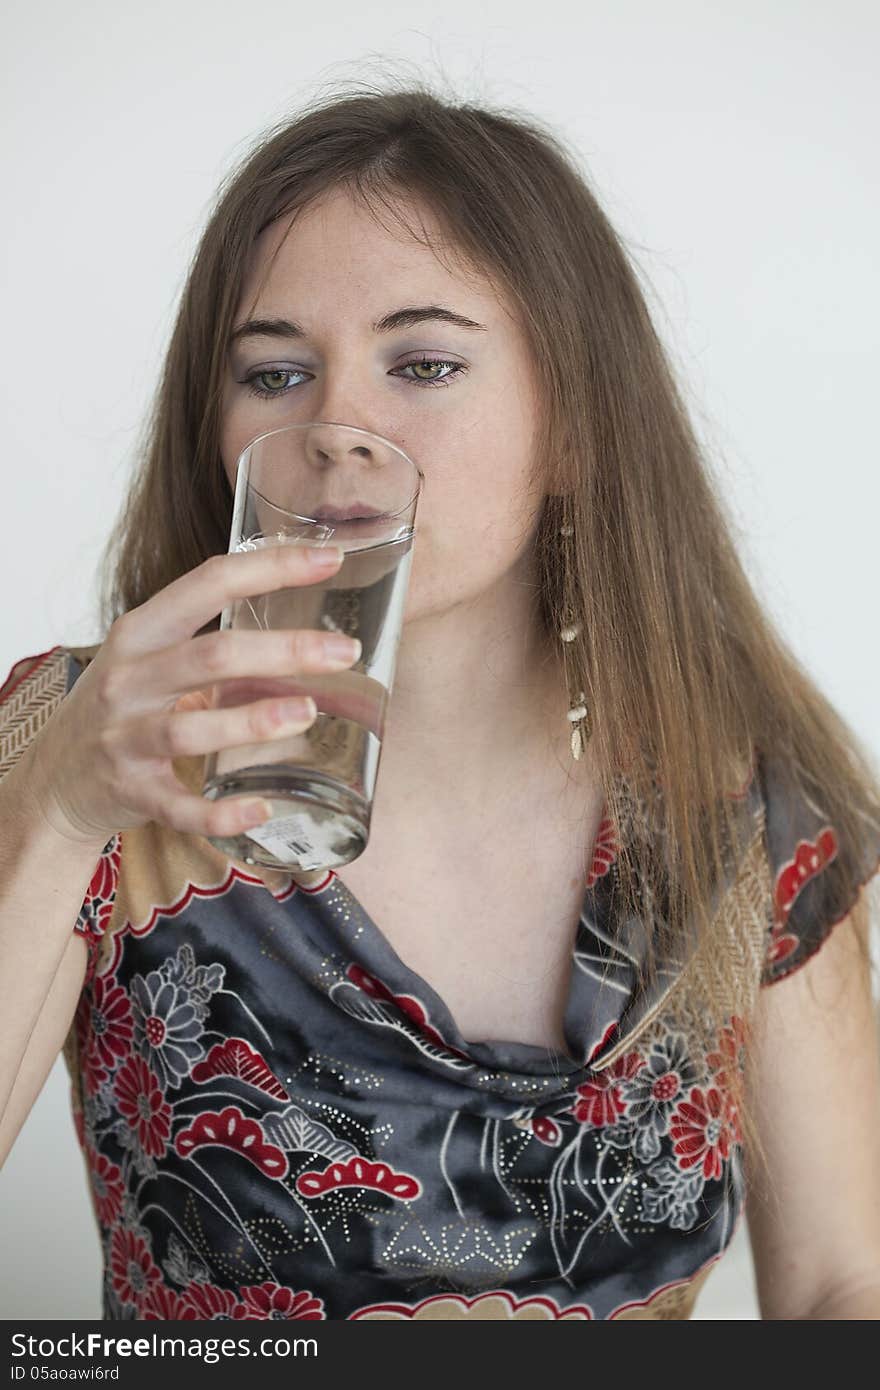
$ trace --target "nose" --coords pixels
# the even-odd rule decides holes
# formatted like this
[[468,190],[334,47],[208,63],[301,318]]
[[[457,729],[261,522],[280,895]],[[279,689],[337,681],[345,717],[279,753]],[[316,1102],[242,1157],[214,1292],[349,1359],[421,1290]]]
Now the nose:
[[357,429],[346,425],[329,422],[320,422],[312,426],[308,432],[305,446],[307,461],[321,468],[350,461],[368,463],[374,460],[374,444],[370,436],[358,433]]
[[316,497],[309,513],[317,518],[340,521],[352,517],[361,517],[378,514],[384,505],[384,494],[388,489],[388,468],[382,468],[383,452],[380,441],[372,434],[351,426],[327,421],[318,421],[306,430],[304,443],[305,465],[312,481],[308,492]]
[[322,419],[305,426],[302,445],[308,485],[304,490],[312,500],[312,516],[340,521],[381,515],[396,516],[413,502],[421,484],[421,474],[406,454],[386,437],[373,432],[365,425],[360,427]]

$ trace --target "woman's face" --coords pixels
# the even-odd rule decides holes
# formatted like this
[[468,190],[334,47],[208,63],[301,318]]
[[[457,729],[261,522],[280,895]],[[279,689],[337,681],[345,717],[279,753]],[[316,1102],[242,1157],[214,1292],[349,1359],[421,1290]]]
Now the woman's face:
[[[525,334],[486,278],[444,268],[432,251],[398,229],[387,231],[345,191],[336,191],[304,210],[291,228],[287,216],[266,229],[257,243],[236,317],[236,329],[248,320],[287,320],[300,327],[301,335],[238,335],[230,345],[223,397],[222,459],[233,490],[237,456],[255,436],[282,425],[315,420],[341,421],[380,434],[403,448],[425,476],[416,519],[416,539],[405,617],[408,622],[478,598],[497,585],[527,577],[543,493],[528,485],[536,423],[533,377]],[[379,321],[404,309],[420,311],[407,325],[376,330]],[[479,326],[470,327],[438,317],[438,306]],[[426,208],[418,215],[434,237],[440,230]],[[267,263],[283,241],[267,277]],[[258,398],[250,387],[273,393]],[[444,365],[422,366],[433,359]]]

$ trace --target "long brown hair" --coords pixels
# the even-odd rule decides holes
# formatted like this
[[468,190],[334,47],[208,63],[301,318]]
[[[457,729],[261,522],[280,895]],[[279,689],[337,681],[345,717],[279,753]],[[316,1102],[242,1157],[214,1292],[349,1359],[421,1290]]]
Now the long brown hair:
[[[739,790],[757,751],[774,758],[823,808],[838,834],[840,852],[826,873],[838,876],[844,899],[880,832],[880,783],[867,753],[774,629],[744,573],[733,539],[734,529],[710,478],[677,382],[651,321],[631,258],[560,138],[531,117],[447,99],[419,83],[399,87],[394,81],[337,92],[264,134],[222,185],[188,274],[134,483],[105,554],[102,617],[105,633],[113,621],[227,545],[232,498],[219,450],[221,395],[227,345],[256,237],[278,217],[295,213],[331,187],[345,187],[374,212],[406,223],[401,205],[411,198],[430,207],[457,254],[495,282],[521,314],[531,344],[543,420],[534,465],[547,494],[537,539],[541,616],[551,633],[576,620],[580,633],[563,652],[571,691],[583,691],[593,718],[592,749],[612,819],[629,827],[620,847],[621,910],[646,917],[652,947],[675,943],[685,922],[694,922],[708,960],[708,1019],[716,1031],[726,1022],[742,976],[742,952],[721,950],[712,893],[726,873],[723,846],[738,843]],[[746,1099],[735,1073],[729,1077],[746,1135],[755,1144]],[[649,818],[633,819],[632,804],[650,808]],[[655,951],[645,962],[646,980],[654,975]],[[424,238],[424,228],[405,223],[412,235]],[[759,904],[769,927],[771,903]]]

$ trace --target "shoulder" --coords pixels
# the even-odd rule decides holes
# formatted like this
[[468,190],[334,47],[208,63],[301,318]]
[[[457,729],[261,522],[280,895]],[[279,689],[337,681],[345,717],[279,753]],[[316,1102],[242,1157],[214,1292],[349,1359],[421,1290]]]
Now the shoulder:
[[72,687],[76,680],[100,648],[100,644],[83,647],[72,647],[60,644],[47,650],[21,657],[14,662],[0,688],[0,777],[4,776],[19,759]]
[[0,687],[0,704],[5,706],[34,698],[37,693],[52,690],[60,683],[64,684],[64,692],[100,650],[101,643],[87,646],[74,646],[58,644],[44,651],[20,657],[13,663]]
[[859,894],[880,867],[880,826],[865,829],[857,844],[847,841],[828,800],[818,790],[810,789],[786,760],[764,753],[757,758],[757,773],[764,813],[766,850],[771,879],[768,947],[761,983],[771,984],[801,967],[819,948],[835,926],[848,916]]
[[7,704],[15,697],[19,699],[37,682],[43,684],[54,679],[62,668],[66,671],[68,661],[67,648],[57,645],[45,651],[21,657],[12,664],[8,674],[0,687],[0,703]]

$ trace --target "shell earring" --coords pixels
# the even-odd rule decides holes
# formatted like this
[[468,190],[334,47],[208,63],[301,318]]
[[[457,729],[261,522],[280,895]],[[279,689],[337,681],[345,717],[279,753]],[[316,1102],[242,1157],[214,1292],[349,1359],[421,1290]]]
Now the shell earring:
[[[571,726],[570,743],[573,759],[579,760],[588,741],[592,734],[592,722],[585,701],[585,693],[582,689],[574,695],[569,687],[570,708],[567,713],[567,719]],[[571,621],[560,629],[559,634],[561,641],[567,644],[573,642],[580,632],[580,624]],[[573,534],[573,526],[568,524],[560,527],[560,535],[567,538]]]

